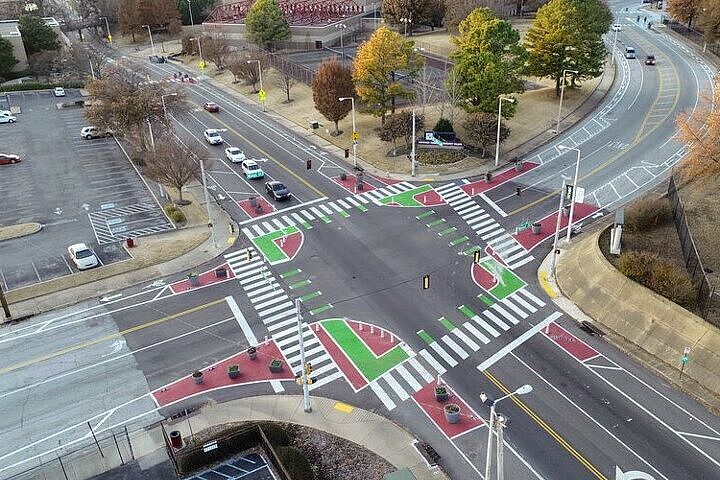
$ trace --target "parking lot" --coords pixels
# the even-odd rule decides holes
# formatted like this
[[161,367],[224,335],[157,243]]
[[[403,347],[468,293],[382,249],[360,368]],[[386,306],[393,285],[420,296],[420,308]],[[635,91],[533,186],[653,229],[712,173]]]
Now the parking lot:
[[10,93],[11,106],[21,108],[16,124],[0,124],[0,150],[4,153],[19,154],[23,160],[20,164],[0,166],[0,190],[4,204],[0,212],[0,227],[29,222],[38,222],[44,226],[40,232],[26,237],[0,242],[0,282],[8,290],[78,272],[68,255],[67,246],[76,243],[85,243],[94,250],[103,265],[129,258],[121,243],[124,238],[150,234],[174,228],[112,137],[87,140],[80,137],[80,129],[87,124],[82,107],[58,109],[56,104],[81,99],[78,91],[68,89],[66,98],[55,98],[51,91]]
[[202,472],[186,478],[185,480],[274,480],[276,479],[264,458],[254,453],[244,456],[233,458]]

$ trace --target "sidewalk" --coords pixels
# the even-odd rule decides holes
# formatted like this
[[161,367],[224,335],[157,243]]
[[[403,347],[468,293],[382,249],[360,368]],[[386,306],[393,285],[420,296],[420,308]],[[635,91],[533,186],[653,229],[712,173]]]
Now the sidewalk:
[[[10,304],[10,308],[14,319],[21,319],[97,297],[141,283],[154,281],[163,277],[191,270],[194,267],[205,263],[222,254],[231,244],[227,235],[227,225],[231,223],[235,226],[236,233],[238,228],[227,213],[215,202],[211,200],[210,207],[211,222],[215,225],[216,241],[215,246],[211,236],[194,249],[169,261],[112,276]],[[198,190],[194,198],[203,199],[203,194],[201,186],[187,188],[191,191]],[[166,234],[155,235],[151,238],[173,235],[177,231]],[[207,227],[192,227],[198,229]],[[0,317],[0,324],[4,323]],[[141,236],[140,242],[144,241]]]
[[[184,439],[190,434],[190,428],[196,434],[208,428],[243,421],[275,421],[293,423],[310,427],[351,441],[369,450],[392,464],[398,470],[408,468],[418,480],[450,480],[438,467],[430,468],[412,444],[417,440],[412,434],[388,419],[368,411],[324,397],[311,397],[313,412],[305,413],[302,406],[303,398],[299,395],[269,395],[236,399],[203,407],[199,412],[163,424],[167,432],[179,430]],[[71,472],[69,480],[95,479],[112,480],[131,478],[151,478],[155,480],[170,480],[176,478],[166,451],[161,427],[157,424],[151,428],[132,431],[127,438],[121,433],[115,441],[101,437],[99,445],[104,453],[102,457],[91,439],[81,451],[74,455],[62,455],[62,464],[52,459],[28,472],[32,477],[21,475],[18,480],[41,477],[47,480],[68,480],[64,472]]]

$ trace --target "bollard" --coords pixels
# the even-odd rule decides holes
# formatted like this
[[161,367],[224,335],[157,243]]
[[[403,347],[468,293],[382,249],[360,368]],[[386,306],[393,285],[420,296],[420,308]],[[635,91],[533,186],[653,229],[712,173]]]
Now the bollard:
[[373,334],[374,334],[374,326],[371,325],[370,328],[370,333]]
[[384,338],[384,330],[381,330],[381,334],[380,337],[383,338]]
[[358,327],[359,331],[362,331],[363,327],[362,323],[360,322],[356,322],[358,323]]

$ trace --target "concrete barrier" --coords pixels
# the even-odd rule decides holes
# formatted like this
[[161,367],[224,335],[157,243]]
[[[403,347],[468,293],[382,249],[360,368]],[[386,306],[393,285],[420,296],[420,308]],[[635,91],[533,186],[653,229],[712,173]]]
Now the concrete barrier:
[[[686,347],[690,347],[689,360],[683,371],[683,382],[690,378],[700,387],[720,396],[720,330],[701,318],[624,276],[605,258],[598,245],[601,230],[595,233],[577,241],[571,248],[564,250],[557,267],[557,278],[560,289],[583,311],[597,322],[607,331],[618,336],[664,365],[648,364],[674,382],[679,381],[682,356]],[[704,398],[703,392],[692,392],[698,398]]]

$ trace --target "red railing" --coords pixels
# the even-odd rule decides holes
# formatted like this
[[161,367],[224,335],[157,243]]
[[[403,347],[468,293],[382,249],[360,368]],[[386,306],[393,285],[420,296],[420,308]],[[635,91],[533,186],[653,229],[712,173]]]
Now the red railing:
[[[312,1],[280,0],[279,5],[288,22],[292,25],[324,25],[343,18],[360,14],[364,12],[364,6],[359,5],[351,0],[316,0]],[[206,22],[213,23],[243,23],[248,11],[253,4],[253,0],[243,0],[233,3],[218,5],[207,18]]]

